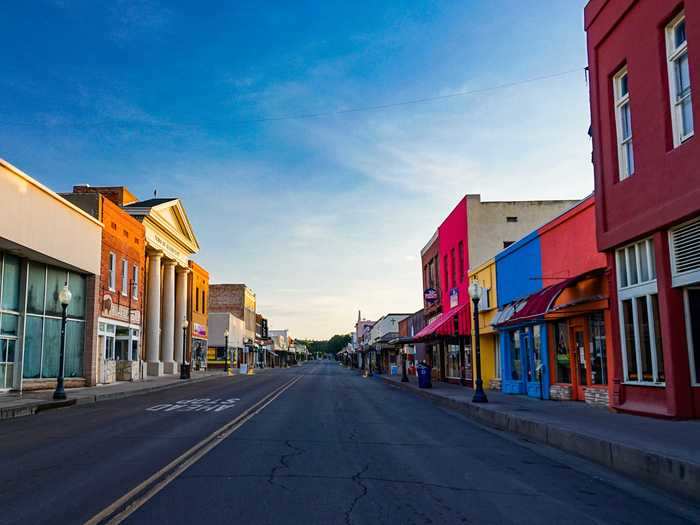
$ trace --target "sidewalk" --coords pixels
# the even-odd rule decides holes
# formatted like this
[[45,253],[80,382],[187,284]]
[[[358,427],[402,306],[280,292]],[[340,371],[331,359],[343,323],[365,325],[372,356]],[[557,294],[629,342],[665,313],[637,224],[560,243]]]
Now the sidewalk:
[[600,407],[594,407],[579,402],[543,401],[522,396],[506,395],[496,391],[486,390],[489,404],[471,404],[473,389],[435,381],[432,389],[418,389],[416,377],[410,377],[410,383],[401,383],[401,376],[377,376],[391,384],[402,387],[463,413],[484,425],[519,434],[530,439],[580,456],[632,477],[654,484],[666,490],[700,501],[700,421],[671,421],[614,413]]
[[188,380],[182,380],[178,376],[165,376],[148,378],[141,381],[127,382],[120,382],[108,385],[102,385],[91,387],[66,389],[68,399],[64,401],[56,401],[52,400],[53,390],[44,390],[24,392],[20,394],[9,394],[0,396],[0,420],[33,415],[40,411],[79,404],[94,403],[108,400],[124,398],[168,389],[204,381],[224,376],[224,372],[220,370],[192,372],[192,378]]

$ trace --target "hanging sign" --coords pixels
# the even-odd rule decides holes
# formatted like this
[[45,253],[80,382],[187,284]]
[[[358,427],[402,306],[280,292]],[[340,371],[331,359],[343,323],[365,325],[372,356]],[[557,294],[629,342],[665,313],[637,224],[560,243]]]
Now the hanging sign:
[[438,293],[436,289],[434,288],[429,288],[424,291],[424,299],[426,303],[430,304],[434,304],[438,299]]

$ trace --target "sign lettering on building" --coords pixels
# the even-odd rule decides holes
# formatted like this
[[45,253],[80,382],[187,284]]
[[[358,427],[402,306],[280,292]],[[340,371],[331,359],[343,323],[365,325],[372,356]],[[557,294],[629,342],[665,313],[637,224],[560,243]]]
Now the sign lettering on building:
[[151,229],[146,229],[146,239],[149,245],[153,248],[163,251],[166,257],[173,259],[182,265],[187,267],[187,256],[166,239]]
[[453,308],[457,306],[459,302],[459,292],[457,288],[452,288],[449,293],[450,301],[450,308]]
[[205,338],[207,337],[207,326],[196,323],[193,323],[193,332],[192,332],[194,337]]
[[140,311],[137,309],[130,309],[128,305],[122,305],[115,303],[110,295],[107,294],[103,296],[101,315],[108,318],[118,320],[132,324],[139,325],[141,320],[140,317]]

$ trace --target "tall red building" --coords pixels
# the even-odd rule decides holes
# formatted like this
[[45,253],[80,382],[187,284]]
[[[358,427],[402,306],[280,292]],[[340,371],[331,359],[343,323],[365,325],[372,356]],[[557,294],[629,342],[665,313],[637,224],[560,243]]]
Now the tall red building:
[[611,406],[621,410],[665,417],[685,418],[700,417],[700,143],[694,137],[694,87],[700,84],[700,2],[671,0],[590,0],[584,11],[588,46],[598,248],[606,253],[612,268],[609,285],[614,329],[615,368]]

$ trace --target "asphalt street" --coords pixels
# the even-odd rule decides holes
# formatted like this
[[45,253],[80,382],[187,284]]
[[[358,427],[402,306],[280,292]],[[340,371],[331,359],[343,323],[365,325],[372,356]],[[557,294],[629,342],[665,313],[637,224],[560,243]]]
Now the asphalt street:
[[[344,368],[326,360],[284,370],[270,370],[253,377],[224,378],[154,394],[66,409],[0,424],[0,523],[83,523],[225,424],[228,430],[200,457],[139,499],[139,504],[124,508],[125,523],[375,524],[510,523],[700,523],[698,508],[566,454],[481,427],[460,415],[434,405],[431,401]],[[246,419],[231,427],[231,422],[245,413]],[[265,397],[288,385],[276,398]]]

